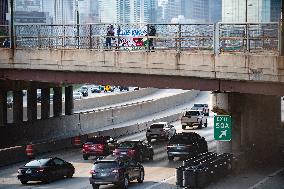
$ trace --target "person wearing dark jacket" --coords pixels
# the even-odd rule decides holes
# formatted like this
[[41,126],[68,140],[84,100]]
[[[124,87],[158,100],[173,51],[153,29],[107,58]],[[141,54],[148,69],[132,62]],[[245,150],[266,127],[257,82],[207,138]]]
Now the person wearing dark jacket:
[[[156,31],[155,26],[151,25],[149,29],[150,29],[149,34],[147,35],[152,36],[156,36]],[[149,38],[149,48],[153,50],[154,50],[154,44],[153,43],[154,39],[153,38]]]

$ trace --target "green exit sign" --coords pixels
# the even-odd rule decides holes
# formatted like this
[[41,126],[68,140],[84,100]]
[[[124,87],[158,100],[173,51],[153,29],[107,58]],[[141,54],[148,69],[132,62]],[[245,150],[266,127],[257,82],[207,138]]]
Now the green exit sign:
[[231,133],[232,121],[231,116],[227,115],[216,115],[218,116],[214,116],[214,138],[215,140],[224,141],[230,141],[231,139]]

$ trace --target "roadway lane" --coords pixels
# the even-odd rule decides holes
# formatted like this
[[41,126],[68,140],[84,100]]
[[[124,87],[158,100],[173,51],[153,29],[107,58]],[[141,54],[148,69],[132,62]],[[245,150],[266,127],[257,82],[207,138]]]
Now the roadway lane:
[[[30,182],[30,184],[25,185],[21,185],[19,181],[16,179],[16,175],[17,169],[21,164],[14,165],[4,168],[0,169],[0,189],[15,189],[19,188],[30,189],[60,189],[64,188],[79,189],[83,189],[92,188],[88,181],[89,171],[92,165],[93,157],[86,161],[82,160],[82,155],[79,149],[72,150],[69,150],[55,153],[51,153],[44,156],[56,156],[64,159],[71,162],[75,166],[76,170],[73,178],[71,179],[58,180],[49,184],[43,184],[39,182]],[[153,161],[144,160],[143,164],[145,168],[145,180],[143,184],[138,184],[136,181],[132,182],[129,188],[138,189],[149,188],[176,188],[175,183],[175,168],[181,165],[182,161],[178,158],[171,162],[167,160],[166,147],[167,141],[158,141],[160,142],[153,141],[152,144],[154,148],[155,155]],[[212,123],[206,128],[201,129],[203,130],[186,130],[186,132],[190,132],[195,131],[199,133],[206,138],[209,142],[209,149],[214,150],[215,145],[213,141],[212,128]],[[124,137],[118,140],[120,141],[125,140],[138,139],[142,140],[145,139],[145,131],[128,137]],[[175,122],[174,125],[179,133],[182,131],[181,127],[180,122]],[[103,186],[100,188],[110,189],[114,189],[114,186]]]
[[[49,184],[33,183],[25,185],[21,185],[19,181],[16,178],[17,168],[23,164],[17,164],[0,169],[0,189],[15,189],[19,188],[30,189],[61,189],[66,188],[83,189],[92,188],[88,181],[89,171],[92,165],[93,159],[85,161],[82,159],[82,155],[79,149],[74,149],[45,155],[46,156],[56,156],[71,162],[75,166],[76,170],[73,178],[56,181]],[[145,181],[142,185],[136,182],[132,182],[129,188],[135,188],[140,189],[144,188],[148,189],[153,188],[176,188],[175,183],[175,168],[181,165],[182,161],[178,158],[173,161],[169,162],[167,158],[166,147],[167,142],[157,142],[153,141],[152,144],[154,148],[154,161],[145,161],[143,164],[145,168]],[[206,138],[209,143],[209,148],[211,151],[215,149],[215,143],[213,140],[213,133],[212,126],[213,122],[212,117],[209,119],[209,123],[208,127],[201,130],[186,130],[186,132],[190,132],[195,131]],[[209,94],[207,91],[206,93],[202,93],[195,99],[191,102],[180,107],[169,110],[169,112],[173,112],[180,111],[180,109],[190,108],[194,102],[209,102]],[[145,139],[145,132],[144,132],[118,139],[119,141],[124,140],[138,139],[142,140]],[[182,131],[180,122],[173,122],[178,132]],[[113,186],[103,186],[100,188],[116,188]]]

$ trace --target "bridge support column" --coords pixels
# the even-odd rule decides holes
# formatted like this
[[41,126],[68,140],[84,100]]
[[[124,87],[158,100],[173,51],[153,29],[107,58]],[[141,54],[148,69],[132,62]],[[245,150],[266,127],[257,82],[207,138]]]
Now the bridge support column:
[[7,121],[7,95],[6,91],[1,91],[0,94],[0,127],[6,125]]
[[[37,89],[28,89],[27,92],[27,115],[28,121],[33,121],[37,119]],[[21,90],[21,94],[22,96],[22,92]]]
[[23,122],[23,94],[22,90],[18,90],[20,91],[13,91],[13,123],[19,123]]
[[62,88],[60,87],[56,87],[52,89],[54,90],[53,102],[53,107],[54,117],[57,117],[62,115]]
[[[212,103],[213,107],[215,106],[229,112],[229,100],[228,93],[222,93],[214,92],[212,95]],[[217,153],[232,153],[232,145],[231,141],[217,141]]]
[[41,119],[48,119],[50,115],[50,89],[48,88],[42,88],[41,91]]
[[74,111],[73,93],[73,86],[67,86],[69,87],[65,87],[65,115],[72,115]]

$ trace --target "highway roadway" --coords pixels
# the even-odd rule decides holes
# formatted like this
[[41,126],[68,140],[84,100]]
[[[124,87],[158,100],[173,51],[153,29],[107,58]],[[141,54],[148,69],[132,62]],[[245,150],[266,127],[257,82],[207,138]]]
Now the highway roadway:
[[[44,157],[53,156],[59,157],[70,162],[75,166],[76,170],[73,178],[71,179],[58,180],[49,184],[44,184],[36,182],[32,182],[26,185],[21,185],[19,181],[16,178],[17,168],[25,163],[24,162],[1,168],[0,169],[0,189],[14,189],[18,188],[31,189],[52,189],[61,189],[65,188],[76,189],[83,189],[92,188],[88,181],[89,171],[92,166],[93,159],[91,157],[88,161],[83,160],[80,149],[71,149],[73,150],[62,151],[44,155]],[[132,182],[129,188],[145,189],[156,188],[176,188],[175,183],[175,168],[182,165],[182,161],[178,158],[173,161],[169,162],[167,158],[166,149],[167,141],[152,141],[151,143],[154,148],[154,161],[147,161],[143,162],[145,169],[145,181],[141,185],[136,182]],[[209,143],[209,149],[214,152],[215,148],[215,143],[213,140],[213,120],[210,116],[208,127],[200,130],[195,129],[191,130],[189,129],[185,132],[198,132],[202,136],[204,136]],[[137,139],[144,140],[146,135],[144,132],[133,135],[119,138],[118,141]],[[202,94],[189,104],[191,105],[195,102],[209,102],[209,93],[207,92]],[[173,123],[178,132],[182,132],[181,125],[179,121]],[[113,186],[103,186],[100,188],[116,188]]]

